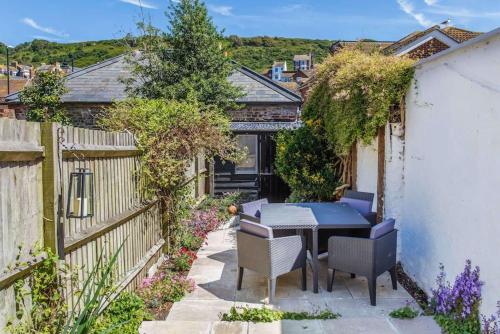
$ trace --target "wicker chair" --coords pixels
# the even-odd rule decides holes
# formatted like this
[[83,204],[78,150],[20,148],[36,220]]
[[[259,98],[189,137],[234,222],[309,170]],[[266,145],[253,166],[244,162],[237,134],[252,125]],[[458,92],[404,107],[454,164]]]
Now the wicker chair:
[[256,223],[260,223],[260,214],[261,208],[263,204],[267,204],[269,203],[267,198],[266,198],[258,200],[242,204],[241,203],[240,221],[247,221]]
[[335,272],[337,270],[356,274],[367,277],[371,305],[376,306],[376,281],[377,277],[386,271],[390,272],[393,289],[397,290],[396,267],[397,230],[394,227],[395,219],[387,219],[384,222],[373,227],[370,234],[370,238],[362,238],[334,236],[329,239],[328,248],[328,267],[327,290],[331,293]]
[[342,202],[348,203],[359,212],[370,222],[372,226],[376,225],[376,212],[371,211],[373,206],[374,194],[372,193],[355,191],[351,190],[346,190],[343,197],[339,200]]
[[237,289],[241,291],[244,269],[249,269],[265,276],[268,280],[268,285],[269,303],[274,300],[276,288],[276,280],[278,276],[285,274],[300,268],[302,269],[302,289],[306,291],[306,245],[303,237],[298,235],[277,238],[273,238],[273,230],[266,226],[246,221],[242,221],[236,235],[237,239],[238,273]]

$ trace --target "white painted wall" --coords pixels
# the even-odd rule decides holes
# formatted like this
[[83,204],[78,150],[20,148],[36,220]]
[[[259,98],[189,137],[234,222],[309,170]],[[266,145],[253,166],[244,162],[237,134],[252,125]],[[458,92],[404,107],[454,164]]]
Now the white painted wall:
[[385,164],[384,187],[384,218],[395,218],[398,227],[401,217],[403,196],[404,184],[404,140],[402,136],[403,130],[400,123],[393,123],[386,126],[385,149]]
[[405,139],[404,193],[401,229],[402,247],[401,259],[406,270],[428,292],[434,287],[439,264],[443,263],[451,281],[463,269],[465,260],[469,259],[481,268],[481,278],[485,282],[482,312],[489,314],[496,310],[496,303],[500,298],[500,73],[500,36],[496,34],[488,40],[448,54],[420,66],[416,71],[416,80],[407,98],[407,117]]
[[378,164],[378,159],[377,138],[374,138],[370,144],[357,143],[357,189],[358,191],[375,193],[375,196],[372,211],[376,212],[377,206],[377,186]]

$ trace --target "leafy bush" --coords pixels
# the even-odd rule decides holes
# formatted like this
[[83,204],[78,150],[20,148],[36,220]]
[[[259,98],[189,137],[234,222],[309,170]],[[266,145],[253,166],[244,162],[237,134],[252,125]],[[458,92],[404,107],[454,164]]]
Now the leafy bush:
[[279,133],[277,137],[277,150],[275,163],[277,174],[288,184],[292,191],[289,201],[293,202],[312,201],[324,201],[333,199],[336,189],[340,184],[340,178],[336,164],[337,160],[334,153],[329,147],[327,142],[313,131],[311,127],[306,125],[294,131],[284,131]]
[[270,322],[282,320],[313,320],[317,319],[321,320],[336,319],[340,317],[340,314],[331,312],[330,310],[325,310],[312,313],[306,312],[285,312],[264,307],[260,308],[242,307],[239,308],[235,307],[231,307],[230,311],[221,315],[221,320],[231,322],[236,321],[255,322],[253,323],[264,322]]
[[172,260],[173,270],[179,272],[188,272],[192,264],[197,257],[195,252],[182,247],[172,258]]
[[138,292],[138,295],[145,301],[147,308],[160,308],[167,303],[180,301],[185,295],[187,293],[191,292],[194,288],[194,281],[188,279],[180,273],[174,273],[162,271],[153,276],[154,277],[144,279]]
[[109,305],[97,321],[91,333],[99,334],[101,333],[112,334],[136,334],[141,324],[144,320],[150,320],[151,317],[146,310],[144,301],[134,293],[124,292]]
[[407,306],[398,309],[393,311],[389,314],[392,318],[405,319],[412,319],[418,316],[419,314],[420,313],[416,310],[407,305]]

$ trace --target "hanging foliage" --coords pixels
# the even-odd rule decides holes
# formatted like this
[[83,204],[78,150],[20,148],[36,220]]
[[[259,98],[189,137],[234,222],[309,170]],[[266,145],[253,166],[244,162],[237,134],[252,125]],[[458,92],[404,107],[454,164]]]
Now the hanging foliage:
[[414,61],[406,57],[386,56],[378,53],[368,54],[358,50],[344,50],[327,58],[319,67],[316,81],[303,114],[304,119],[324,131],[325,136],[338,156],[348,156],[352,146],[359,141],[369,143],[375,136],[379,128],[386,125],[390,118],[394,106],[400,104],[412,80],[414,71],[413,67]]

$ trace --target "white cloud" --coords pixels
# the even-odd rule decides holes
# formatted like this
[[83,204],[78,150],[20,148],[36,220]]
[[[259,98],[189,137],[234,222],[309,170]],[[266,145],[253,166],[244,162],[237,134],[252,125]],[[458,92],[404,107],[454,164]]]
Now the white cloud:
[[426,12],[434,14],[443,15],[450,17],[461,18],[496,18],[500,17],[500,12],[496,12],[492,11],[488,12],[478,12],[472,11],[468,9],[462,8],[454,8],[446,6],[436,6],[432,8],[429,8]]
[[215,5],[208,5],[208,9],[220,15],[225,16],[233,16],[232,10],[234,9],[230,6],[222,5],[219,6]]
[[153,9],[157,9],[158,7],[145,1],[139,0],[119,0],[119,1],[137,6],[144,8]]
[[397,0],[398,3],[401,9],[407,14],[411,16],[421,25],[425,27],[429,27],[433,23],[429,20],[421,13],[416,12],[414,7],[412,3],[406,0]]
[[68,34],[54,29],[50,27],[45,27],[40,25],[35,21],[31,18],[22,18],[21,22],[35,29],[45,33],[53,35],[59,37],[66,37],[70,36]]
[[438,0],[424,0],[425,3],[429,6],[433,6],[437,4]]

